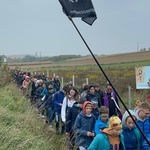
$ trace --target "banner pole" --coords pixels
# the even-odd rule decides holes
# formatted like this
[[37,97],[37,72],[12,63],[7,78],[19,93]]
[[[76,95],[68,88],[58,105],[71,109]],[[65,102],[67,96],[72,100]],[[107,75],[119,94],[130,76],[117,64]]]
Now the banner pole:
[[112,87],[112,88],[116,94],[122,104],[132,119],[142,135],[150,147],[150,143],[146,137],[143,132],[138,125],[128,109],[121,98],[117,92],[109,79],[101,66],[96,58],[88,45],[80,32],[74,22],[71,17],[68,16],[69,19],[72,23],[78,33],[86,46],[88,49],[90,53],[95,61],[99,68],[100,69],[107,80]]

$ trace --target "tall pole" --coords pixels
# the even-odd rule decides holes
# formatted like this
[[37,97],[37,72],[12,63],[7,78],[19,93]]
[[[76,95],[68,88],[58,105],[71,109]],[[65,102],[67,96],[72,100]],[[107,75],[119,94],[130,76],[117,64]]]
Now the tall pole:
[[139,53],[139,42],[137,42],[137,50]]
[[40,62],[41,60],[41,51],[40,53]]

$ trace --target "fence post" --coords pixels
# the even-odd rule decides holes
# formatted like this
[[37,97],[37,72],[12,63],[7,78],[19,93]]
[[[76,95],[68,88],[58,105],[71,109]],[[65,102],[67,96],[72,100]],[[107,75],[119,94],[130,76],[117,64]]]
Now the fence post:
[[74,80],[75,82],[74,76],[73,74],[72,78],[73,86],[75,85]]
[[33,77],[33,71],[30,71],[30,72]]
[[86,80],[86,84],[89,85],[89,81],[87,77]]
[[61,79],[61,86],[63,89],[64,84],[63,77]]
[[131,108],[131,86],[128,86],[128,99],[129,97],[128,106],[130,110]]
[[47,70],[47,77],[49,77],[49,70]]

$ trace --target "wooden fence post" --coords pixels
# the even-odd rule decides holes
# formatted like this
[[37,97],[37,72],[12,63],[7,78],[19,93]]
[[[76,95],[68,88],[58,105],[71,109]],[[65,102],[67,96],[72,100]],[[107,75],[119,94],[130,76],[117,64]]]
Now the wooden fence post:
[[61,85],[62,89],[64,85],[64,81],[62,76],[61,78]]
[[86,84],[89,85],[89,81],[87,77],[86,80]]
[[75,85],[75,78],[73,74],[72,78],[73,86]]
[[131,109],[131,86],[128,86],[128,100],[129,98],[128,104],[128,108]]

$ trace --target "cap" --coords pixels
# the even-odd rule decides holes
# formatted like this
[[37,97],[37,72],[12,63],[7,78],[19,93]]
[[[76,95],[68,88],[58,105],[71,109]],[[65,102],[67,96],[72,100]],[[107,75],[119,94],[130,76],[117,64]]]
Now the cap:
[[110,116],[109,123],[109,128],[111,129],[118,128],[122,128],[122,124],[120,118],[117,116],[112,116],[111,118]]

